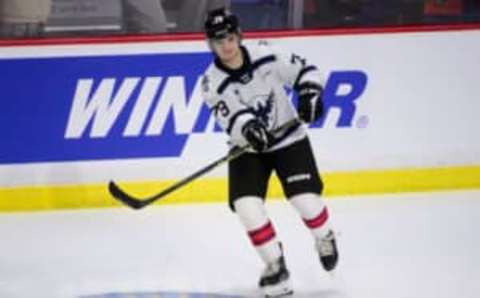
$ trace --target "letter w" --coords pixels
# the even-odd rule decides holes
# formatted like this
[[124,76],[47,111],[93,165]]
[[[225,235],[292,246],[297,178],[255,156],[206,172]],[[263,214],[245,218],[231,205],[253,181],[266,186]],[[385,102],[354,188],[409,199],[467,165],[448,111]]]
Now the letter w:
[[118,89],[114,94],[114,89],[116,80],[112,78],[102,80],[96,89],[92,93],[93,79],[80,79],[78,82],[65,134],[65,138],[70,139],[81,138],[85,131],[89,123],[93,120],[92,128],[90,133],[90,137],[97,138],[105,137],[108,133],[140,80],[140,78],[125,78]]

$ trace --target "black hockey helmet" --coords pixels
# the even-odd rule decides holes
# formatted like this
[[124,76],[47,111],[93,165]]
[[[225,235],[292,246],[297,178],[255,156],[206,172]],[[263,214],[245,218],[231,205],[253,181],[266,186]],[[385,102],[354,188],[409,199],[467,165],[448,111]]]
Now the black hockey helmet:
[[205,35],[210,39],[219,39],[224,38],[227,34],[231,33],[235,33],[240,34],[239,22],[237,16],[231,13],[228,9],[224,8],[217,8],[219,9],[212,10],[208,12],[204,25]]

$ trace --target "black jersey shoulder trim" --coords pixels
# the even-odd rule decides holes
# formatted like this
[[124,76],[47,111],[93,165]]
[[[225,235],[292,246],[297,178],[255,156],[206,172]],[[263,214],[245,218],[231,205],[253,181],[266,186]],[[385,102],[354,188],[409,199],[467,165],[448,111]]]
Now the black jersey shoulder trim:
[[265,64],[270,63],[276,61],[276,56],[274,55],[270,55],[263,57],[259,59],[252,63],[252,71],[254,71],[261,66]]
[[238,111],[229,119],[229,122],[226,130],[227,134],[229,134],[230,135],[234,125],[236,121],[241,115],[248,114],[254,114],[254,113],[253,109],[249,108]]
[[217,89],[217,92],[220,96],[225,91],[229,84],[235,82],[235,81],[232,76],[228,76],[228,77],[224,79]]
[[311,66],[307,66],[301,69],[297,77],[293,86],[294,91],[295,90],[298,90],[299,85],[301,80],[306,73],[317,70],[317,67],[315,66],[309,65]]

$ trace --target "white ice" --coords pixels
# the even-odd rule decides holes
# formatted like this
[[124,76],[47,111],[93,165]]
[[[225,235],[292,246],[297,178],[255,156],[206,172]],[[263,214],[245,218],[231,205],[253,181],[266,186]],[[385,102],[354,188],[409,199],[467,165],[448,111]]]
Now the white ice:
[[[225,204],[205,204],[201,205],[161,206],[135,211],[124,208],[95,210],[0,214],[0,297],[5,298],[120,298],[125,298],[258,297],[256,285],[262,265],[235,215],[230,212]],[[269,201],[267,206],[284,246],[296,297],[400,298],[407,297],[438,298],[477,298],[480,292],[480,191],[468,191],[343,198],[327,200],[334,225],[339,235],[340,264],[333,277],[322,270],[314,251],[312,238],[292,207],[284,201]]]

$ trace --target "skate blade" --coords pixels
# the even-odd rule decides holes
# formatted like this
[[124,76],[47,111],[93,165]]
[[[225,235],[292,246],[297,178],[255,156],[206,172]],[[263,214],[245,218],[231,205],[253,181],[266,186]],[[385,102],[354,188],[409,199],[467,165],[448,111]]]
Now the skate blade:
[[266,294],[265,298],[276,298],[287,297],[293,295],[293,290],[289,290],[291,291],[285,293],[273,296],[267,295]]
[[271,286],[267,286],[262,289],[264,293],[265,298],[274,298],[285,297],[289,296],[293,294],[293,291],[288,280],[277,285]]
[[330,271],[327,271],[328,276],[332,279],[335,279],[338,274],[338,269],[336,268]]

